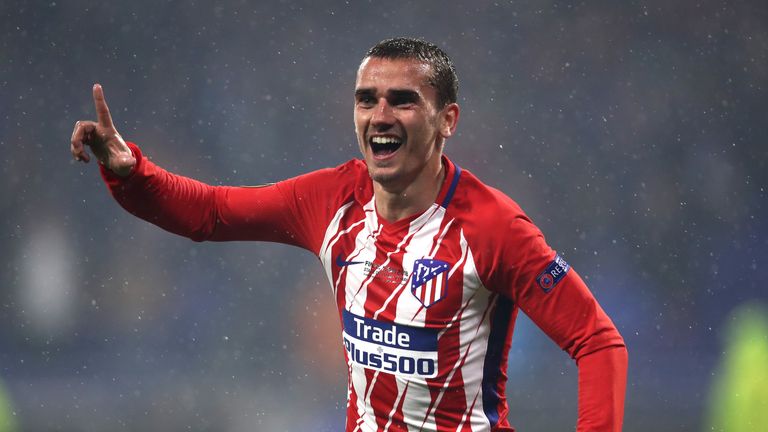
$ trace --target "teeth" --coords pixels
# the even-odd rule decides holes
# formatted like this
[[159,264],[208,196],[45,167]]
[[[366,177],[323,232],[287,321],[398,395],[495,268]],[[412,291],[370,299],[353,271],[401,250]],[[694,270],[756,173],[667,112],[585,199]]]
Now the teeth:
[[388,137],[376,136],[371,138],[371,142],[375,144],[399,144],[401,139],[393,137]]

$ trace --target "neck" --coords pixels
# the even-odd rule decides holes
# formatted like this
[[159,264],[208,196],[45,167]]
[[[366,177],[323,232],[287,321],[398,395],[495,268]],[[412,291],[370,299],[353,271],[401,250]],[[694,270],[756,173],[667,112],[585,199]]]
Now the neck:
[[442,158],[439,158],[435,166],[425,168],[416,179],[405,186],[388,185],[373,181],[376,209],[379,216],[390,223],[422,212],[429,208],[435,201],[445,178],[447,169],[442,162]]

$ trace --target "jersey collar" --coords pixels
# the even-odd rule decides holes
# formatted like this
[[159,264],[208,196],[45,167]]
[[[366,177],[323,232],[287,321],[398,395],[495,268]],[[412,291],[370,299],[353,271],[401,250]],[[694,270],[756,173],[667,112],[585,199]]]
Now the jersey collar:
[[439,204],[442,207],[446,209],[450,203],[455,193],[462,170],[459,166],[450,161],[447,156],[442,155],[442,161],[446,169],[446,175],[437,198],[435,202]]
[[[441,160],[446,170],[446,174],[437,196],[434,203],[446,210],[451,202],[457,188],[462,169],[451,161],[446,155],[442,155]],[[356,188],[354,192],[355,199],[362,207],[373,199],[373,184],[363,160],[361,160],[362,169],[359,174]],[[388,222],[380,218],[378,222],[395,229],[401,225],[406,226],[424,213],[418,213],[395,222]]]

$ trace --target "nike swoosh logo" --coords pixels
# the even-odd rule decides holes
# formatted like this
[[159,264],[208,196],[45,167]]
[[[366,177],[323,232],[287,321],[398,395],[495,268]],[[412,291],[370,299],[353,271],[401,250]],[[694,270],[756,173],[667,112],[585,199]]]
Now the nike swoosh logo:
[[364,263],[361,261],[344,261],[342,257],[342,256],[341,252],[336,258],[336,265],[339,267],[343,267],[351,265],[360,264]]

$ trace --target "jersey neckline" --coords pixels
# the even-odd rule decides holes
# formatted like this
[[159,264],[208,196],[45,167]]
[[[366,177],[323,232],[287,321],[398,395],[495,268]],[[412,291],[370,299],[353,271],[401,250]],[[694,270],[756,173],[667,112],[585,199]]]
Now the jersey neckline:
[[[446,168],[446,173],[437,196],[433,204],[422,212],[408,216],[393,222],[389,222],[381,217],[375,207],[375,198],[374,201],[374,209],[378,223],[388,231],[396,231],[408,226],[415,220],[427,214],[435,211],[440,207],[446,210],[450,203],[457,187],[459,178],[462,170],[459,166],[454,164],[446,155],[442,155],[441,160]],[[374,194],[373,190],[372,179],[368,178],[372,194]]]

